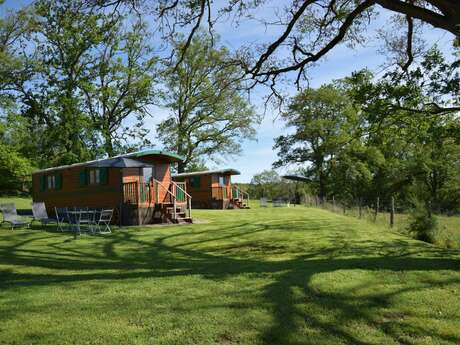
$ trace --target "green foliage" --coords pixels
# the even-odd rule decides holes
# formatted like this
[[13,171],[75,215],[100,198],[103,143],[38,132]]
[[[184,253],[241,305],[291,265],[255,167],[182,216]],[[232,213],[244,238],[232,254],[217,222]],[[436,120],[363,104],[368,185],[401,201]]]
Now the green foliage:
[[414,206],[409,215],[408,231],[413,234],[416,239],[430,243],[434,243],[436,242],[438,226],[437,218],[431,214],[430,206],[426,204],[422,201],[415,199],[413,202]]
[[60,1],[38,0],[24,14],[20,12],[9,15],[4,21],[0,21],[0,36],[13,37],[0,53],[9,57],[0,69],[0,107],[23,118],[19,122],[27,127],[27,148],[20,151],[27,157],[32,159],[41,167],[73,163],[94,158],[105,154],[112,155],[146,143],[146,130],[142,125],[147,112],[146,107],[153,102],[153,86],[157,61],[150,47],[145,23],[122,15],[118,12],[97,13],[89,10],[83,0],[66,0]]
[[[432,49],[425,56],[421,64],[402,74],[397,69],[377,80],[368,70],[360,71],[331,85],[325,85],[315,90],[306,90],[292,99],[284,117],[288,126],[294,129],[292,134],[276,138],[276,145],[280,159],[275,165],[298,164],[306,168],[307,175],[312,176],[316,193],[322,196],[334,197],[342,203],[372,205],[377,197],[388,202],[393,196],[402,207],[408,209],[410,204],[409,195],[415,193],[418,198],[430,203],[433,212],[457,212],[460,205],[458,182],[460,177],[460,120],[458,113],[460,106],[458,95],[460,80],[457,63],[448,63],[436,49]],[[412,190],[415,183],[419,188]]]
[[31,187],[31,175],[33,168],[30,162],[25,158],[24,158],[13,149],[5,144],[0,143],[0,194],[6,194],[28,192]]
[[271,199],[275,197],[279,196],[281,188],[281,178],[275,170],[265,170],[258,174],[254,175],[252,179],[249,187],[248,192],[252,198],[258,199],[264,197]]
[[358,123],[358,113],[344,93],[334,85],[324,85],[317,89],[308,89],[300,93],[291,100],[287,109],[282,115],[288,127],[293,127],[294,133],[276,138],[274,148],[278,150],[279,160],[273,164],[276,168],[287,164],[306,163],[310,164],[306,169],[306,174],[311,177],[317,186],[320,197],[326,197],[327,187],[336,154],[342,148],[352,139]]
[[[182,62],[178,65],[180,57],[176,56],[171,67],[166,69],[163,75],[165,90],[162,105],[171,111],[171,116],[159,124],[157,128],[159,138],[168,150],[175,152],[185,157],[185,162],[179,165],[179,172],[186,170],[189,164],[205,158],[216,159],[241,152],[241,141],[249,139],[253,139],[255,134],[254,124],[259,121],[253,108],[246,99],[241,81],[241,71],[236,65],[226,64],[230,53],[224,48],[215,47],[216,41],[204,34],[199,33],[192,41]],[[186,42],[182,40],[175,43],[176,52],[180,55]]]
[[294,182],[281,178],[275,170],[265,170],[260,173],[254,175],[249,185],[245,188],[252,198],[258,199],[264,197],[270,199],[281,198],[293,202],[300,203],[304,195],[308,194],[310,187],[302,182]]

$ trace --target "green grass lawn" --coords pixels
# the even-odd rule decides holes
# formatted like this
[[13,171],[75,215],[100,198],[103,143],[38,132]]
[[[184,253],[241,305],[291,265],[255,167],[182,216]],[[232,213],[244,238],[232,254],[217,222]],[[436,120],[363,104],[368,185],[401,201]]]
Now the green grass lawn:
[[193,211],[200,224],[177,226],[158,226],[122,229],[105,236],[82,236],[74,241],[73,235],[35,230],[0,230],[0,344],[277,344],[460,344],[460,254],[458,250],[444,249],[411,239],[368,222],[314,208],[297,207],[218,211]]

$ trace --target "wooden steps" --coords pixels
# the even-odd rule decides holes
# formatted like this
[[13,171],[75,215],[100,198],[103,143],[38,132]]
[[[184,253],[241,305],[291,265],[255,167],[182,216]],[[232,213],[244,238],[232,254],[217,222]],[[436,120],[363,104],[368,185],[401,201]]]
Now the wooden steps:
[[238,198],[236,198],[232,200],[233,205],[237,208],[242,209],[249,209],[251,208],[244,203]]
[[174,204],[172,203],[164,203],[163,206],[166,216],[169,222],[178,224],[191,223],[193,222],[192,218],[188,217],[187,218],[187,213],[181,205],[176,205],[175,216],[174,213]]

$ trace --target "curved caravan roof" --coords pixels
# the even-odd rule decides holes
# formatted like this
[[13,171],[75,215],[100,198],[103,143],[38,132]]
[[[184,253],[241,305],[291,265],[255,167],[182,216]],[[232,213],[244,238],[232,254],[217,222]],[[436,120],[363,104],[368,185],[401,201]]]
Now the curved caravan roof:
[[187,177],[191,176],[210,175],[214,174],[229,175],[238,175],[242,174],[238,170],[229,168],[227,169],[211,170],[194,172],[190,172],[175,174],[172,175],[173,179],[175,177]]
[[122,158],[130,158],[123,161],[127,164],[118,167],[128,168],[129,167],[140,167],[146,164],[141,159],[151,156],[160,157],[170,162],[180,162],[184,160],[184,158],[174,153],[166,151],[156,150],[142,150],[144,151],[139,151],[107,158],[72,164],[49,168],[35,171],[33,174],[45,172],[50,171],[66,169],[76,167],[82,166],[103,167],[117,167],[116,164],[112,166],[113,162],[121,159]]

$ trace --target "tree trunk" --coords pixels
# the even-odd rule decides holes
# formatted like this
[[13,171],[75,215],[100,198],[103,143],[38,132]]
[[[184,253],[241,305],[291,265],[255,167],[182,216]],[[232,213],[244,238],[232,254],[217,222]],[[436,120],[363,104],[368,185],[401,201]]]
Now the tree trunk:
[[322,170],[322,168],[319,168],[318,174],[319,188],[318,194],[321,201],[322,202],[326,196],[326,183],[324,174]]
[[185,172],[186,165],[187,164],[183,162],[179,162],[178,165],[178,173],[182,173]]
[[104,149],[107,154],[109,157],[113,157],[115,155],[114,153],[114,149],[112,139],[110,133],[108,129],[104,129],[103,132],[104,130],[103,136],[104,134]]

